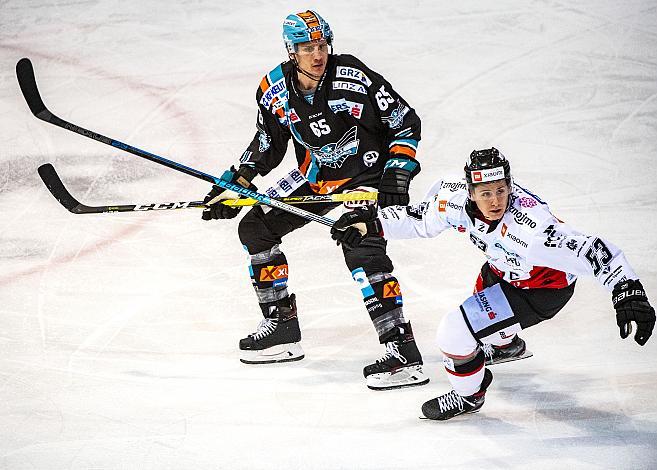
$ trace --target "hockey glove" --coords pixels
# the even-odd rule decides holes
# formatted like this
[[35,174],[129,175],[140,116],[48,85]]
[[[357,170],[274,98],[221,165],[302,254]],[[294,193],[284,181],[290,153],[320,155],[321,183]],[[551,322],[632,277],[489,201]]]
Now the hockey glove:
[[377,210],[375,205],[369,205],[345,213],[335,222],[331,229],[331,235],[338,245],[342,244],[349,248],[353,248],[359,245],[365,237],[372,236],[383,237],[383,232],[382,227],[377,215]]
[[612,300],[616,313],[617,324],[620,329],[620,335],[622,339],[628,338],[632,331],[632,326],[631,322],[635,322],[637,326],[637,331],[634,338],[637,343],[642,346],[647,342],[651,335],[654,327],[656,318],[654,309],[649,303],[641,282],[638,280],[629,280],[617,284],[614,288],[612,294]]
[[[232,191],[213,185],[212,189],[205,197],[203,202],[209,207],[203,210],[202,217],[203,220],[219,219],[230,219],[236,217],[241,210],[241,207],[232,207],[222,204],[222,200],[238,198],[238,195]],[[256,187],[250,182],[257,174],[256,170],[246,166],[241,166],[238,171],[233,167],[222,175],[223,180],[238,184],[249,189],[256,190]]]
[[394,156],[386,162],[382,176],[378,188],[378,203],[381,208],[393,205],[408,205],[410,198],[408,192],[411,180],[420,170],[420,166],[418,162],[413,159],[398,156]]

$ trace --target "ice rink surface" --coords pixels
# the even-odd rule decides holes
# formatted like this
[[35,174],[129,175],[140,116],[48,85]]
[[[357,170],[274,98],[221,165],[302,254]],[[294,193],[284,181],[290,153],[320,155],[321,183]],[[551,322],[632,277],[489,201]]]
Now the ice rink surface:
[[[261,76],[285,58],[280,28],[286,14],[314,7],[330,22],[335,34],[335,53],[352,53],[386,77],[415,108],[424,124],[418,157],[424,169],[412,185],[412,199],[417,202],[435,179],[460,169],[471,149],[496,146],[509,157],[517,181],[547,199],[556,215],[584,232],[608,238],[625,251],[653,302],[657,304],[657,170],[657,4],[650,1],[596,1],[334,2],[92,1],[4,1],[0,10],[0,469],[477,469],[505,468],[657,469],[657,337],[644,346],[619,338],[609,294],[590,279],[580,278],[574,298],[555,319],[522,333],[536,356],[528,360],[498,366],[482,412],[445,423],[418,420],[421,403],[450,389],[433,336],[441,317],[468,297],[483,258],[467,239],[454,231],[433,240],[390,242],[389,249],[431,383],[409,391],[373,392],[365,387],[361,367],[383,354],[353,281],[325,227],[314,223],[287,237],[283,246],[290,263],[290,291],[297,293],[306,359],[289,365],[247,366],[238,362],[237,340],[256,329],[260,317],[237,234],[237,220],[201,222],[199,210],[75,216],[56,203],[37,176],[36,167],[52,161],[73,194],[89,205],[202,199],[209,184],[39,121],[30,114],[17,85],[14,68],[20,57],[31,57],[44,100],[56,114],[79,125],[215,175],[235,163],[255,132],[255,91]],[[295,165],[291,153],[272,175],[258,181],[261,189]]]

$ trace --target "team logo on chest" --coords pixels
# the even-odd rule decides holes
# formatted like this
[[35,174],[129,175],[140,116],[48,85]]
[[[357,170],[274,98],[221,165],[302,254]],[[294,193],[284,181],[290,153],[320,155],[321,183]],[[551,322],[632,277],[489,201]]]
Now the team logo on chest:
[[309,150],[313,156],[317,159],[319,165],[331,168],[340,168],[348,157],[356,154],[358,150],[359,140],[357,137],[357,127],[355,126],[350,129],[341,137],[337,143],[330,143],[320,147],[315,147],[309,146]]

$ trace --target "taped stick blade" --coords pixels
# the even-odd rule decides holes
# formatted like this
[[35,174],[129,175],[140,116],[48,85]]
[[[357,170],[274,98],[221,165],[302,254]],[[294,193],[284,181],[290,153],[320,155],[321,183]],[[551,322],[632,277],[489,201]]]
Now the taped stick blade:
[[69,211],[75,213],[80,213],[79,209],[81,205],[69,192],[64,185],[52,164],[47,163],[38,167],[38,173],[45,185],[54,197]]
[[37,87],[33,66],[31,62],[28,58],[21,58],[16,65],[16,72],[19,85],[23,95],[32,113],[38,118],[47,120],[49,113],[41,97]]

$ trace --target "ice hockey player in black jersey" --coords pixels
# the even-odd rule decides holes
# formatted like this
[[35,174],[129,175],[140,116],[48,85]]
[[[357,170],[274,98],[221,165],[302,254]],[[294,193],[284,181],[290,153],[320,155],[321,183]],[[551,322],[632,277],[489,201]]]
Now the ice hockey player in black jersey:
[[486,366],[486,355],[491,354],[499,362],[524,354],[526,344],[517,336],[518,332],[555,316],[572,297],[577,275],[591,275],[611,294],[621,337],[627,339],[636,323],[635,341],[642,346],[647,342],[655,325],[655,311],[649,302],[641,283],[620,249],[600,237],[582,234],[556,218],[544,201],[512,180],[509,162],[496,148],[472,152],[465,168],[465,181],[461,177],[440,180],[430,189],[423,203],[412,206],[392,206],[376,212],[359,209],[338,219],[332,230],[333,238],[355,246],[362,238],[352,223],[367,223],[371,228],[367,234],[374,236],[381,231],[390,239],[433,237],[451,227],[464,234],[488,258],[478,277],[474,295],[443,317],[437,333],[438,344],[443,353],[443,362],[454,390],[424,403],[422,412],[428,419],[445,420],[463,414],[478,411],[484,403],[485,393],[494,378]]
[[[352,55],[333,55],[333,34],[327,22],[316,12],[309,10],[287,16],[283,25],[283,37],[289,60],[277,66],[262,78],[256,94],[258,110],[255,136],[241,158],[238,168],[233,167],[222,177],[245,187],[254,187],[252,181],[256,175],[265,175],[280,164],[292,139],[298,167],[304,179],[290,195],[328,194],[356,189],[378,191],[378,205],[382,207],[409,203],[408,191],[411,180],[421,169],[415,157],[421,129],[419,118],[410,106],[381,75],[373,71]],[[295,296],[287,290],[288,264],[281,247],[283,236],[307,224],[307,220],[277,209],[254,207],[240,221],[238,232],[240,239],[250,256],[250,275],[264,317],[256,331],[239,342],[241,361],[247,363],[268,363],[298,360],[304,358]],[[422,370],[422,359],[415,342],[410,322],[404,317],[402,296],[397,279],[392,275],[393,265],[386,253],[386,240],[379,236],[364,240],[358,247],[342,247],[346,264],[362,293],[364,302],[381,344],[385,344],[386,351],[382,358],[364,368],[368,388],[387,389],[426,384],[429,380]],[[204,201],[210,206],[203,214],[203,220],[234,218],[240,210],[220,204],[221,199],[232,198],[235,194],[214,186]],[[304,209],[323,215],[337,206],[333,203],[308,206]]]

